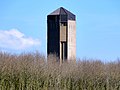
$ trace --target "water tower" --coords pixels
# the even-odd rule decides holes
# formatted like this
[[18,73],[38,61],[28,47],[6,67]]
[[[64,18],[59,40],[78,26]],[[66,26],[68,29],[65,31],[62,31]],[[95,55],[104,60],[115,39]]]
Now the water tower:
[[76,58],[76,16],[69,11],[65,9],[62,7],[59,8],[47,16],[47,52],[48,56],[50,54],[56,54],[57,58],[58,56],[59,58],[63,62],[66,60],[75,60]]

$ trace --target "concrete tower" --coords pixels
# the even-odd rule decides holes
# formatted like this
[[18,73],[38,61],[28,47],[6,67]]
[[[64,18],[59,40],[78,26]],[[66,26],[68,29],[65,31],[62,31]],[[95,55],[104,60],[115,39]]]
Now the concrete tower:
[[50,54],[56,54],[62,62],[66,60],[74,59],[75,61],[76,55],[76,19],[75,15],[70,12],[62,7],[60,7],[60,8],[56,10],[47,16],[47,52],[48,56]]

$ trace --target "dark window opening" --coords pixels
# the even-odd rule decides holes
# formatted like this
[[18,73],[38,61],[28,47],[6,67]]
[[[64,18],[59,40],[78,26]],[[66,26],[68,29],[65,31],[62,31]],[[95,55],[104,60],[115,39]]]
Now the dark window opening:
[[67,26],[67,23],[65,22],[61,22],[61,26]]
[[61,57],[63,61],[66,59],[67,59],[67,43],[65,42],[61,42]]

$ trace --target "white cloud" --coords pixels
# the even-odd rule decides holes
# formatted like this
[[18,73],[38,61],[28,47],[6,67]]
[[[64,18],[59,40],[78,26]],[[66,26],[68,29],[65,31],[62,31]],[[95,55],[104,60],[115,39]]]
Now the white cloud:
[[40,40],[38,39],[34,39],[31,37],[26,37],[25,34],[21,33],[19,30],[15,29],[10,29],[12,30],[0,30],[0,49],[6,49],[19,50],[24,49],[22,50],[26,49],[36,46],[40,45]]

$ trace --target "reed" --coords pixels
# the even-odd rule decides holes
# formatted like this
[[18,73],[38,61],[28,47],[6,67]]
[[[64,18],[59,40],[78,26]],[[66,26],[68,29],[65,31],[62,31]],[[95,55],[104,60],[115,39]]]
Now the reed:
[[59,59],[54,56],[55,55],[50,55],[48,58],[48,63],[44,55],[41,54],[37,52],[35,53],[25,53],[18,55],[12,55],[8,53],[2,53],[1,51],[0,56],[0,90],[120,90],[120,60],[115,61],[117,62],[106,63],[106,64],[98,60],[76,60],[78,61],[76,64],[71,62],[65,62],[61,65],[60,66],[59,62],[55,62]]

